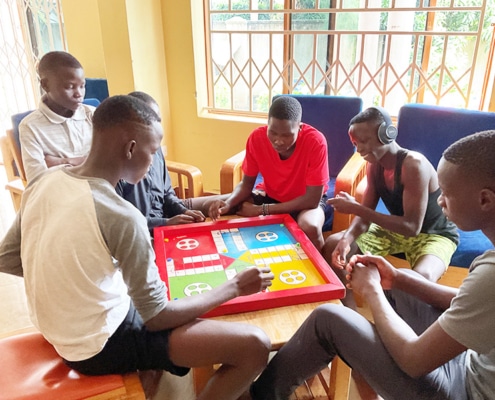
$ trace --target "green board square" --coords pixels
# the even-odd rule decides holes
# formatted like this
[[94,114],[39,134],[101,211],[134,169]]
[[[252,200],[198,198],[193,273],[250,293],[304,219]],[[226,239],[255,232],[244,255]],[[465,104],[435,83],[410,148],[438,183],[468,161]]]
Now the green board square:
[[176,299],[186,297],[190,295],[198,294],[202,291],[209,290],[214,287],[218,286],[226,281],[226,276],[224,270],[199,274],[169,277],[170,293],[170,299]]

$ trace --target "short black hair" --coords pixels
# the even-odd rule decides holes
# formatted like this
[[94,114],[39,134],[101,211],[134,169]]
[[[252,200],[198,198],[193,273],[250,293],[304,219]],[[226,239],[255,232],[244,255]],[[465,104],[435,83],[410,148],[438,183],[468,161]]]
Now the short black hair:
[[283,95],[275,98],[269,110],[268,117],[271,118],[275,118],[281,120],[288,120],[292,122],[301,122],[302,114],[302,107],[298,100],[293,97],[285,95]]
[[384,116],[378,108],[371,107],[364,110],[353,117],[348,125],[351,126],[357,123],[365,123],[370,122],[378,126],[382,124],[385,120]]
[[[144,92],[140,91],[133,91],[127,95],[138,99],[150,106],[154,104],[158,108],[159,108],[158,104],[154,98],[150,95]],[[158,122],[161,122],[161,118],[162,117],[158,116]]]
[[42,78],[49,73],[55,72],[61,67],[75,68],[76,69],[83,68],[81,64],[74,56],[67,52],[61,51],[53,51],[45,54],[41,59],[38,66],[38,73],[40,78]]
[[161,122],[155,111],[143,101],[135,97],[126,95],[117,95],[105,99],[96,109],[93,115],[93,127],[94,131],[101,131],[128,122],[135,122],[150,126],[153,122]]
[[153,104],[158,104],[156,100],[150,95],[144,92],[140,91],[133,91],[134,92],[130,92],[128,95],[139,99],[143,101],[148,104],[155,103]]
[[486,130],[463,137],[449,146],[443,153],[443,158],[447,161],[462,168],[465,173],[471,176],[488,180],[495,183],[495,130]]

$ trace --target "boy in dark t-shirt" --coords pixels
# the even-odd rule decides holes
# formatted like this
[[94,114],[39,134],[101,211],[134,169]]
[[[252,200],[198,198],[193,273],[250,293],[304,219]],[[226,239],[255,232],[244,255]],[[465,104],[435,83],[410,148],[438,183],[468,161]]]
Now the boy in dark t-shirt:
[[[149,231],[153,235],[154,227],[184,224],[204,221],[210,203],[216,200],[227,198],[227,195],[219,195],[203,196],[181,200],[175,193],[165,160],[163,151],[160,147],[153,156],[153,161],[145,177],[135,185],[120,179],[116,187],[117,193],[140,210],[147,220]],[[159,106],[155,99],[147,93],[139,91],[135,91],[128,94],[143,101],[156,112],[161,119]]]

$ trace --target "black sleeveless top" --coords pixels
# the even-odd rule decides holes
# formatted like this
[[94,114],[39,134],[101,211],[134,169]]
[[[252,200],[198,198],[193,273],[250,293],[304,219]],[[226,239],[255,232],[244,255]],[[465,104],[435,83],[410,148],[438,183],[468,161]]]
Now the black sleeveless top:
[[[394,174],[394,186],[392,191],[386,187],[383,167],[378,163],[373,178],[377,192],[391,215],[404,216],[403,205],[403,186],[401,182],[401,172],[404,159],[407,155],[408,151],[404,149],[400,149],[397,154],[397,161]],[[440,189],[428,194],[428,202],[426,211],[421,230],[421,233],[442,235],[457,244],[459,243],[459,236],[456,225],[446,218],[437,202],[437,200],[441,193]]]

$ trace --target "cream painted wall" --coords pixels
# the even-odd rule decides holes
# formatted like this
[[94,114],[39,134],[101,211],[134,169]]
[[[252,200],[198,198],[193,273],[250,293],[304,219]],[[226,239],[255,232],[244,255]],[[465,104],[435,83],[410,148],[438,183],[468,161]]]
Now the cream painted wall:
[[162,119],[162,125],[164,129],[164,138],[163,142],[167,148],[166,156],[171,159],[175,158],[174,145],[174,138],[172,134],[167,75],[167,66],[165,54],[161,8],[161,0],[127,0],[128,30],[132,59],[132,64],[134,80],[134,90],[144,91],[152,96],[159,103]]
[[[162,113],[162,124],[165,133],[163,142],[167,147],[169,156],[173,158],[173,139],[171,134],[165,57],[160,0],[89,0],[83,2],[79,0],[62,0],[62,10],[64,15],[69,51],[76,55],[81,54],[80,60],[85,69],[87,76],[93,76],[86,71],[97,65],[102,72],[99,76],[108,78],[109,91],[111,95],[124,94],[137,90],[147,92],[157,100]],[[92,32],[91,38],[85,37],[88,30]],[[95,42],[98,45],[93,52]],[[80,15],[84,16],[83,23]]]
[[[195,165],[202,171],[205,191],[219,191],[219,173],[222,162],[244,148],[246,139],[250,132],[265,121],[246,122],[199,116],[197,111],[203,108],[196,98],[197,84],[195,74],[195,64],[192,28],[191,0],[62,0],[62,4],[69,48],[75,55],[80,54],[80,60],[87,71],[98,66],[105,71],[111,95],[137,90],[146,91],[158,100],[161,109],[165,136],[164,141],[168,149],[168,159]],[[200,44],[197,49],[196,62],[201,63],[204,52]],[[194,7],[199,7],[203,2],[194,0]],[[88,28],[92,30],[92,39],[87,37]],[[199,80],[199,85],[204,89],[205,81]]]
[[68,51],[76,57],[84,67],[85,75],[92,78],[102,78],[106,77],[106,71],[104,61],[103,46],[99,21],[99,13],[97,0],[87,0],[83,3],[79,1],[69,0],[62,0],[62,6],[65,23],[65,28],[68,45]]
[[[175,160],[195,165],[202,170],[206,190],[219,190],[219,173],[222,162],[244,148],[247,137],[252,130],[264,122],[259,121],[249,122],[244,122],[222,119],[205,118],[198,116],[198,101],[196,97],[197,83],[204,85],[204,81],[196,82],[191,15],[191,0],[162,0],[162,15],[164,30],[164,41],[167,60],[167,74],[169,86],[170,110],[172,129],[174,140]],[[204,57],[204,51],[198,51],[197,57]],[[203,3],[195,1],[194,6],[199,6]],[[200,50],[204,47],[199,45]]]
[[128,25],[128,20],[127,5],[125,0],[98,0],[98,7],[100,19],[100,27],[104,52],[104,58],[110,94],[114,95],[119,94],[125,94],[134,90],[134,77]]

